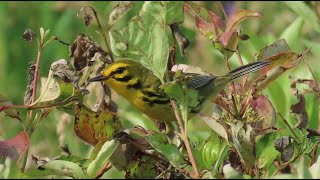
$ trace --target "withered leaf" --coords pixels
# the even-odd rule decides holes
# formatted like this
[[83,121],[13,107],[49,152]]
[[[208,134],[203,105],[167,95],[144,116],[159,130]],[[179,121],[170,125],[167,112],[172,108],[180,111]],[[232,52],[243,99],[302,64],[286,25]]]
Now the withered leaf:
[[84,6],[86,7],[83,7],[78,11],[77,16],[83,18],[85,25],[88,26],[91,24],[93,17],[94,15],[95,17],[96,12],[93,7],[89,6]]
[[76,70],[76,71],[80,71],[84,68],[91,65],[93,63],[89,61],[94,57],[97,52],[101,54],[101,55],[100,59],[105,62],[110,64],[111,60],[107,57],[108,53],[106,52],[93,41],[92,40],[88,35],[83,34],[79,34],[69,49],[70,53],[70,60]]
[[22,35],[22,37],[25,41],[30,42],[36,37],[37,37],[36,34],[30,29],[28,28],[27,27]]
[[171,27],[174,34],[176,40],[178,44],[180,52],[182,57],[184,57],[184,56],[186,52],[186,48],[187,49],[190,43],[188,39],[181,33],[177,25],[176,24],[172,24]]
[[298,119],[299,123],[298,121],[298,127],[302,128],[306,128],[308,125],[308,115],[306,111],[306,104],[305,97],[301,94],[297,94],[297,96],[299,100],[299,102],[291,106],[291,113],[299,114],[302,116]]
[[83,140],[90,144],[95,145],[100,141],[110,140],[112,138],[115,133],[121,131],[121,124],[117,117],[115,113],[108,112],[104,111],[95,112],[90,109],[84,105],[77,104],[76,106],[75,104],[75,118],[74,129],[77,136]]
[[35,64],[30,64],[28,75],[28,84],[25,92],[24,99],[24,104],[27,105],[28,105],[32,103],[32,95],[33,91],[34,79],[35,68]]

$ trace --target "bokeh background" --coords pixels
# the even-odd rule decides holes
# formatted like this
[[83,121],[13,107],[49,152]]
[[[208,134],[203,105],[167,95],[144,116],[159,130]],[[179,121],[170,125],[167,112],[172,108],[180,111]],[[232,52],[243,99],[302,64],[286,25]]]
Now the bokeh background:
[[[15,104],[23,104],[24,93],[27,85],[27,81],[29,62],[36,62],[37,45],[35,41],[30,43],[23,40],[21,36],[26,27],[38,33],[40,27],[50,30],[50,35],[57,35],[61,40],[71,43],[79,33],[90,34],[91,38],[103,47],[102,38],[97,32],[97,26],[94,21],[91,27],[86,27],[81,18],[77,17],[78,10],[84,6],[93,6],[98,13],[103,25],[108,23],[108,15],[117,2],[84,2],[0,2],[0,93],[6,96]],[[222,2],[229,10],[246,9],[260,12],[263,16],[259,18],[250,18],[241,24],[241,33],[249,35],[250,39],[239,44],[241,54],[245,63],[249,62],[262,48],[282,38],[286,39],[292,50],[300,53],[308,47],[312,48],[307,58],[318,79],[320,79],[320,61],[319,20],[317,2],[301,3],[311,9],[315,16],[311,16],[300,7],[289,2],[257,2],[244,1],[240,2]],[[89,154],[91,147],[76,137],[73,131],[74,118],[61,112],[54,110],[42,123],[40,127],[35,131],[31,138],[30,154],[34,154],[44,157],[54,157],[60,155],[60,145],[67,144],[73,154],[83,156]],[[191,44],[184,59],[178,62],[199,66],[211,73],[220,75],[228,72],[222,55],[213,47],[211,42],[196,32],[193,17],[186,15],[185,21],[180,27],[184,35],[190,40]],[[298,101],[290,89],[291,80],[287,77],[290,75],[297,78],[313,78],[304,63],[302,63],[295,68],[285,73],[268,87],[264,92],[269,98],[277,111],[285,115],[292,125],[296,123],[290,116],[290,105]],[[59,59],[69,59],[69,48],[57,42],[53,42],[47,46],[43,52],[40,65],[40,75],[47,76],[50,64]],[[124,127],[128,127],[138,124],[150,128],[154,126],[147,119],[134,109],[124,100],[115,96],[119,106],[126,113],[122,116]],[[24,128],[14,119],[9,118],[0,113],[0,139],[7,139],[13,137]],[[318,96],[309,93],[306,97],[309,119],[309,127],[320,130],[319,124],[319,107]],[[191,122],[190,129],[192,136],[199,137],[206,133],[206,125],[202,122]],[[219,14],[222,15],[216,2],[197,2]],[[230,60],[232,68],[239,66],[235,54]],[[27,168],[36,167],[29,159]],[[26,111],[19,110],[22,118],[26,117]],[[276,126],[285,127],[279,120]]]

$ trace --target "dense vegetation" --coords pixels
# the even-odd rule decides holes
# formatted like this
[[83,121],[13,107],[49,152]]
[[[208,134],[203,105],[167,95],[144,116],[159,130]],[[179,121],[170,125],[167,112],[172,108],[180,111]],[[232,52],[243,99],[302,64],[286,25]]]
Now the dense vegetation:
[[[99,178],[285,178],[319,178],[320,163],[318,146],[320,133],[319,107],[319,62],[320,4],[315,2],[163,2],[0,2],[0,21],[3,26],[0,30],[0,125],[0,178],[44,178],[48,177]],[[130,58],[151,71],[161,81],[163,92],[172,99],[171,103],[177,119],[169,133],[160,123],[155,123],[126,100],[118,95],[104,83],[91,83],[90,79],[99,75],[104,67],[121,58]],[[175,64],[188,64],[184,70],[200,73],[208,72],[217,75],[222,75],[240,66],[257,61],[269,61],[269,66],[228,84],[211,103],[215,110],[211,115],[200,113],[191,117],[189,106],[196,106],[201,98],[197,91],[186,86],[185,75],[178,70],[171,80],[168,73]]]

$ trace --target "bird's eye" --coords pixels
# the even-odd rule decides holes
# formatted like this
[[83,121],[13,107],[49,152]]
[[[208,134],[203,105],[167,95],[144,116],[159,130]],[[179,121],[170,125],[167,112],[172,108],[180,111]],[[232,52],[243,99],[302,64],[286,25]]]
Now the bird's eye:
[[124,67],[121,67],[116,69],[116,73],[119,74],[123,73],[125,69]]

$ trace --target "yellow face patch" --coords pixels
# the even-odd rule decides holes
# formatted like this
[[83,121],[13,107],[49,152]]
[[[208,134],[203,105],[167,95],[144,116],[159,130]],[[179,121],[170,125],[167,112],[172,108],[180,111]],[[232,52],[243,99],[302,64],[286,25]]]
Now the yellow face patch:
[[124,63],[117,63],[113,64],[108,67],[103,71],[102,75],[106,77],[109,77],[115,75],[115,76],[118,75],[118,76],[122,74],[124,75],[122,76],[126,76],[128,73],[128,72],[127,70],[125,75],[124,73],[126,68],[130,66],[129,65]]

